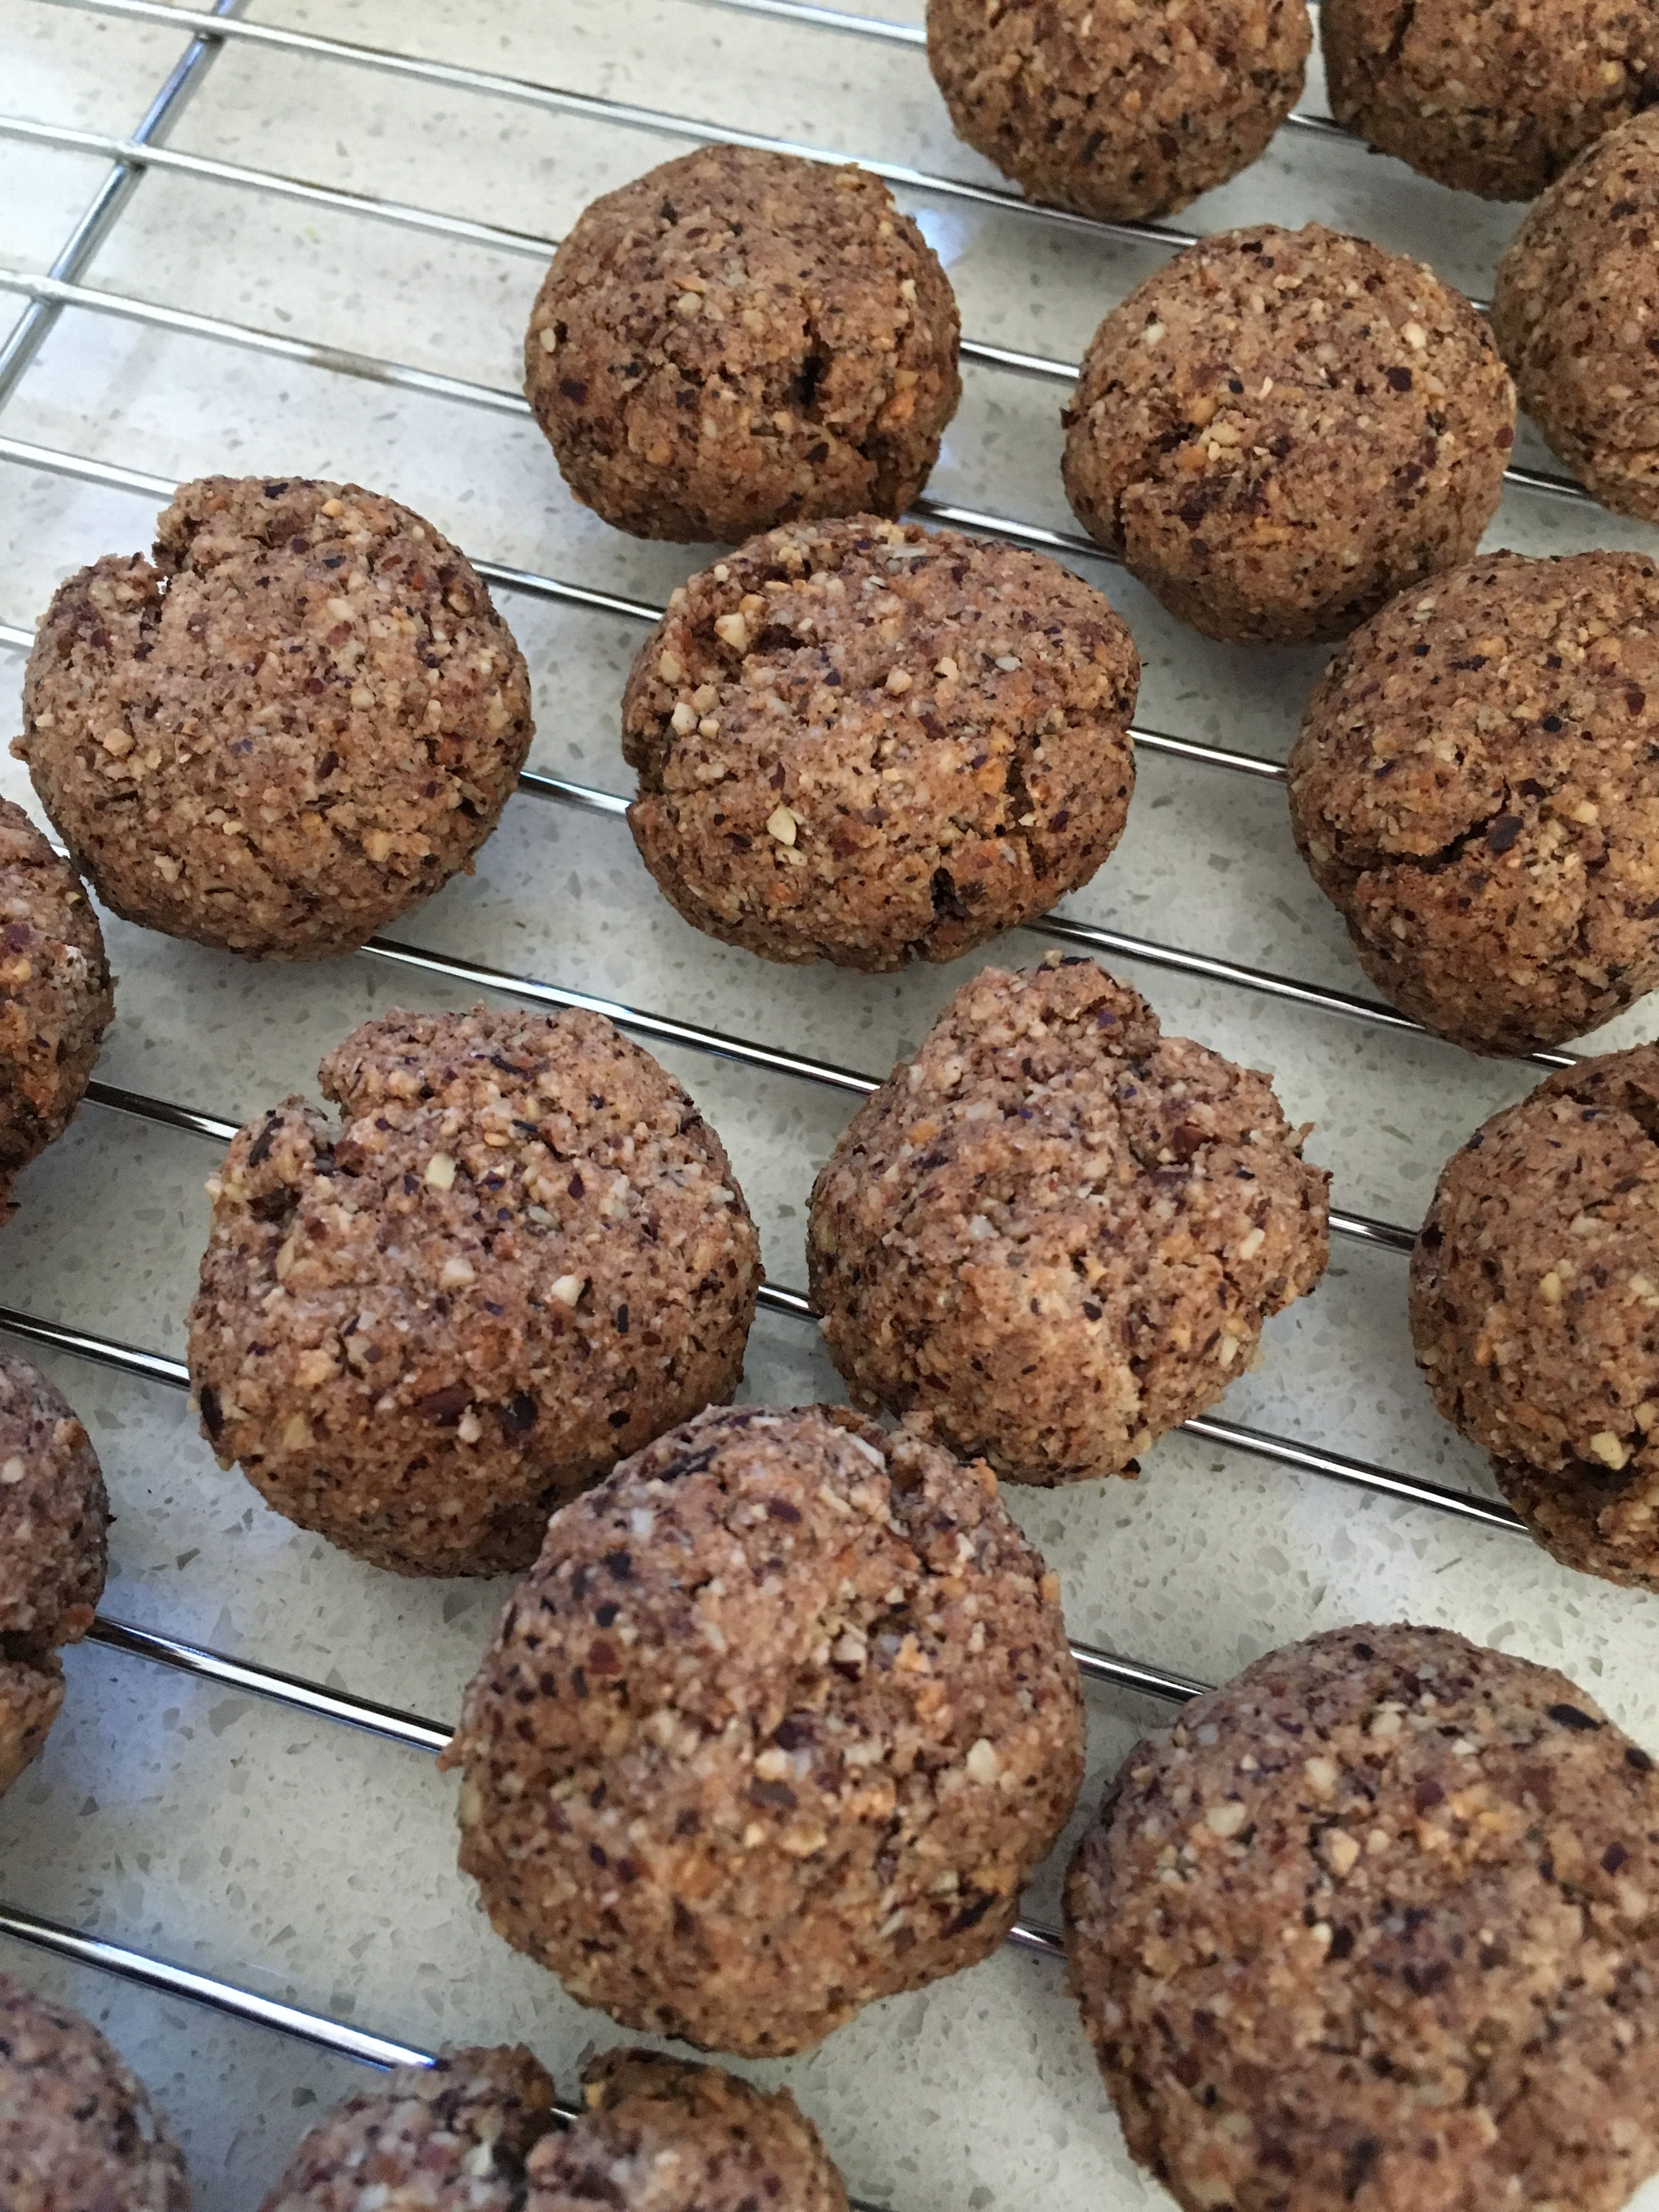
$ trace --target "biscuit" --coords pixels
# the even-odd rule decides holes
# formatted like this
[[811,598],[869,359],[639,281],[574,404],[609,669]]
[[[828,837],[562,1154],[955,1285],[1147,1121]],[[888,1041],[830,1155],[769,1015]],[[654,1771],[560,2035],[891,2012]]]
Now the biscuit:
[[526,344],[526,392],[572,493],[612,526],[644,538],[737,542],[787,520],[872,512],[896,517],[921,493],[960,396],[957,303],[938,258],[878,177],[854,167],[828,167],[798,156],[716,144],[673,160],[592,204],[558,249],[534,304]]
[[1268,225],[1218,234],[1180,253],[1108,313],[1088,348],[1066,422],[1065,486],[1079,522],[1174,612],[1210,637],[1229,641],[1297,642],[1343,636],[1398,592],[1471,556],[1498,503],[1515,433],[1515,393],[1484,319],[1422,264],[1314,224],[1295,233]]
[[623,702],[623,749],[641,782],[629,819],[644,862],[679,913],[696,927],[778,961],[819,958],[872,971],[958,957],[1000,931],[1032,921],[1091,877],[1121,836],[1135,772],[1128,733],[1140,672],[1133,641],[1104,597],[1059,565],[1022,549],[867,518],[786,526],[757,539],[687,583],[637,657]]
[[1055,960],[1025,974],[987,969],[957,992],[919,1050],[858,1110],[815,1182],[807,1229],[810,1283],[828,1350],[857,1403],[920,1423],[954,1452],[982,1455],[1007,1479],[1047,1486],[1128,1470],[1157,1437],[1213,1402],[1251,1361],[1266,1318],[1315,1286],[1328,1260],[1327,1173],[1305,1163],[1267,1078],[1188,1040],[1165,1038],[1147,1003],[1091,962]]

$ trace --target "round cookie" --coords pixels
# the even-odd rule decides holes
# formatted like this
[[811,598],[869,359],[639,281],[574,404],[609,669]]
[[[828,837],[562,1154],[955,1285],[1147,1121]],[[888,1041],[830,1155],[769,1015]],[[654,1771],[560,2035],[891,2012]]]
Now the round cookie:
[[1121,835],[1135,771],[1128,732],[1140,669],[1132,638],[1103,596],[1049,560],[1012,546],[866,518],[781,527],[689,580],[637,657],[623,702],[623,749],[641,784],[629,819],[644,862],[679,913],[696,927],[778,961],[820,958],[871,970],[956,958],[998,933],[1035,919],[1093,875]]
[[1552,1076],[1523,1102],[1493,1116],[1444,1166],[1411,1261],[1411,1325],[1417,1358],[1443,1415],[1493,1456],[1498,1482],[1539,1542],[1566,1565],[1639,1587],[1659,1589],[1659,1241],[1653,1212],[1659,1193],[1659,1048],[1646,1046],[1582,1061]]
[[1212,1403],[1250,1362],[1266,1319],[1316,1284],[1327,1261],[1326,1172],[1306,1164],[1267,1078],[1188,1040],[1164,1038],[1147,1003],[1090,962],[1054,957],[1035,972],[985,971],[959,990],[918,1051],[856,1113],[814,1184],[807,1234],[811,1288],[829,1352],[858,1404],[905,1417],[963,1455],[982,1455],[1003,1477],[1045,1486],[1126,1471],[1158,1435]]
[[490,1574],[520,1570],[536,1558],[550,1511],[653,1437],[736,1389],[761,1277],[757,1238],[720,1142],[666,1072],[597,1015],[491,1012],[391,1014],[359,1028],[321,1063],[320,1088],[342,1110],[338,1126],[296,1097],[240,1131],[213,1182],[214,1225],[190,1320],[189,1363],[204,1431],[223,1467],[238,1462],[275,1510],[373,1563],[406,1574]]
[[916,1989],[988,1956],[1012,1926],[1023,1884],[1064,1826],[1081,1779],[1085,1715],[1053,1577],[1006,1514],[988,1468],[964,1468],[916,1436],[888,1436],[841,1408],[708,1411],[637,1455],[552,1519],[538,1562],[514,1596],[471,1686],[446,1762],[463,1766],[461,1856],[499,1933],[628,2027],[754,2057],[805,2051],[872,2000]]
[[108,1502],[100,1466],[85,1430],[59,1392],[27,1360],[0,1348],[0,1793],[36,1758],[63,1704],[65,1686],[57,1646],[82,1639],[92,1625],[106,1576]]
[[1397,156],[1425,176],[1493,200],[1531,200],[1558,178],[1585,145],[1659,97],[1659,20],[1645,0],[1323,0],[1321,39],[1332,113],[1376,149]]
[[1659,2163],[1659,2039],[1650,1996],[1659,1959],[1650,1901],[1659,1877],[1659,1790],[1653,1764],[1564,1675],[1439,1629],[1395,1626],[1337,1630],[1268,1655],[1133,1751],[1075,1855],[1066,1892],[1066,1934],[1073,1986],[1131,2151],[1191,2211],[1507,2212],[1520,2205],[1613,2212]]
[[556,2127],[555,2083],[528,2051],[521,2047],[445,2050],[434,2065],[396,2069],[380,2087],[349,2097],[305,2136],[260,2212],[527,2212],[526,2165],[533,2148]]
[[653,2051],[615,2049],[601,2054],[583,2068],[586,2110],[567,2131],[544,2136],[530,2161],[531,2188],[523,2212],[591,2212],[596,2199],[617,2212],[750,2212],[759,2204],[780,2212],[847,2212],[846,2189],[817,2133],[786,2087],[769,2094],[719,2068],[690,2063]]
[[0,2203],[15,2212],[188,2212],[190,2194],[183,2159],[140,2083],[91,2023],[0,1973]]
[[1597,550],[1542,561],[1493,554],[1396,599],[1357,633],[1332,661],[1311,699],[1288,765],[1291,827],[1316,881],[1345,918],[1362,966],[1396,1007],[1436,1032],[1481,1054],[1528,1054],[1595,1030],[1659,984],[1659,563],[1636,554]]
[[737,542],[786,520],[865,512],[898,515],[922,489],[960,396],[957,302],[938,258],[878,178],[853,166],[830,168],[797,156],[715,144],[672,161],[592,204],[559,247],[534,304],[526,344],[526,392],[572,493],[612,526],[645,538]]
[[927,0],[927,48],[930,64],[957,134],[1036,198],[1106,221],[1170,213],[1237,174],[1261,155],[1301,93],[1312,32],[1303,0],[1212,0],[1200,10],[1101,6],[1097,0],[1046,0],[1039,6],[983,0]]
[[1108,313],[1091,343],[1066,421],[1065,485],[1078,520],[1175,613],[1209,636],[1228,641],[1289,642],[1340,637],[1402,589],[1471,556],[1498,503],[1515,431],[1515,393],[1484,319],[1423,265],[1313,224],[1293,233],[1267,224],[1217,234],[1182,252]]
[[476,573],[458,550],[404,506],[353,485],[287,479],[210,477],[184,485],[159,520],[154,557],[106,556],[59,586],[41,626],[25,675],[23,734],[15,744],[46,811],[103,902],[128,921],[253,957],[314,958],[349,951],[471,865],[514,787],[532,732],[525,662]]
[[113,987],[99,922],[74,868],[58,856],[21,807],[0,799],[0,1221],[9,1216],[12,1179],[65,1129],[86,1090],[104,1032],[114,1015]]
[[1497,342],[1516,379],[1520,402],[1556,453],[1604,506],[1650,522],[1659,522],[1659,270],[1654,244],[1659,234],[1659,109],[1650,109],[1592,144],[1532,210],[1499,264],[1491,319]]

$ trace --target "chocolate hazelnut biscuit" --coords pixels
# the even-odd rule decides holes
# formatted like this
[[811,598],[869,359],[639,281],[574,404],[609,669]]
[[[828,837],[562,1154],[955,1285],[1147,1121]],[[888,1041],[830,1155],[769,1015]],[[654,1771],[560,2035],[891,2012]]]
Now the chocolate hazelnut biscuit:
[[305,2136],[260,2212],[527,2212],[526,2164],[537,2144],[556,2127],[555,2083],[530,2052],[521,2047],[445,2050],[433,2065],[395,2069],[382,2086],[349,2097]]
[[1053,1577],[1006,1514],[988,1467],[964,1467],[914,1435],[888,1436],[841,1408],[712,1410],[650,1445],[559,1513],[465,1696],[461,1726],[444,1759],[463,1767],[461,1856],[499,1933],[626,2026],[751,2057],[805,2051],[872,2000],[916,1989],[988,1956],[1012,1925],[1021,1887],[1063,1826],[1081,1780],[1085,1717]]
[[1109,313],[1090,344],[1070,408],[1063,470],[1068,498],[1082,525],[1182,620],[1224,641],[1289,642],[1340,637],[1400,591],[1472,556],[1498,501],[1515,431],[1515,394],[1485,319],[1424,265],[1313,224],[1294,233],[1268,225],[1218,234],[1180,253]]
[[9,1786],[38,1754],[64,1702],[64,1681],[58,1646],[81,1639],[91,1627],[106,1577],[108,1501],[99,1463],[84,1428],[57,1389],[27,1360],[0,1349],[0,1792]]
[[1646,1046],[1583,1060],[1550,1077],[1523,1102],[1493,1116],[1444,1166],[1411,1262],[1411,1325],[1417,1357],[1442,1414],[1492,1456],[1498,1482],[1539,1542],[1566,1565],[1638,1587],[1659,1589],[1659,1048]]
[[189,2212],[190,2193],[183,2159],[142,2086],[105,2039],[83,2018],[0,1974],[0,2204],[15,2212]]
[[1332,113],[1376,149],[1395,155],[1427,177],[1494,200],[1528,200],[1540,193],[1598,137],[1659,98],[1659,20],[1644,0],[1323,0],[1321,38]]
[[60,586],[42,623],[24,680],[24,730],[12,750],[27,763],[41,802],[102,902],[130,921],[254,957],[313,958],[349,951],[471,864],[514,787],[532,732],[523,658],[469,562],[434,528],[397,502],[355,486],[291,479],[211,477],[184,485],[160,518],[154,557],[106,556]]
[[1036,198],[1106,220],[1170,213],[1235,175],[1260,156],[1301,93],[1312,32],[1303,0],[1212,0],[1201,9],[1101,6],[1097,0],[1043,0],[1036,6],[993,0],[928,0],[928,61],[958,134]]
[[815,1182],[807,1230],[810,1282],[827,1347],[856,1402],[919,1424],[961,1455],[981,1455],[1007,1479],[1047,1486],[1128,1470],[1157,1437],[1210,1405],[1251,1361],[1266,1319],[1315,1285],[1327,1264],[1327,1173],[1306,1164],[1267,1079],[1188,1040],[1164,1038],[1152,1008],[1091,962],[1054,958],[1035,972],[984,971],[957,993],[918,1051],[858,1110]]
[[1650,109],[1595,142],[1533,208],[1499,264],[1492,317],[1496,340],[1516,379],[1520,401],[1555,453],[1604,506],[1650,522],[1659,521],[1659,270],[1654,247],[1659,234],[1659,109]]
[[338,1124],[294,1097],[240,1131],[213,1182],[214,1225],[191,1316],[189,1364],[205,1432],[223,1467],[237,1462],[276,1511],[376,1565],[411,1575],[482,1575],[520,1570],[536,1558],[549,1513],[629,1452],[737,1387],[761,1278],[757,1238],[720,1142],[666,1072],[597,1015],[489,1012],[389,1015],[363,1025],[321,1063],[320,1088],[342,1110]]
[[957,302],[938,258],[878,177],[854,167],[829,167],[798,156],[716,144],[673,160],[592,204],[558,249],[533,307],[526,346],[526,395],[572,492],[611,525],[645,538],[737,542],[787,520],[872,512],[896,517],[920,494],[960,396]]
[[1508,2212],[1522,2205],[1614,2212],[1659,2164],[1659,2032],[1652,2001],[1659,1951],[1650,1901],[1659,1883],[1659,1787],[1652,1761],[1564,1675],[1439,1629],[1394,1626],[1336,1630],[1267,1656],[1133,1751],[1075,1856],[1066,1893],[1066,1941],[1074,1990],[1132,2154],[1190,2211]]
[[847,2212],[846,2189],[817,2133],[786,2087],[769,2094],[719,2068],[687,2062],[653,2051],[617,2049],[592,2058],[583,2069],[586,2109],[566,2132],[545,2135],[531,2157],[526,2212],[591,2212],[596,2199],[618,2212],[744,2212],[762,2204],[779,2212]]
[[690,580],[638,654],[623,702],[623,749],[641,784],[629,819],[645,864],[684,918],[714,935],[781,961],[825,958],[866,970],[956,958],[1000,931],[1033,920],[1091,876],[1121,835],[1135,771],[1128,733],[1140,672],[1133,641],[1104,597],[1056,563],[1020,549],[866,517],[784,526]]
[[1316,882],[1344,916],[1364,969],[1398,1008],[1437,1032],[1482,1054],[1528,1054],[1595,1030],[1659,984],[1659,563],[1639,555],[1600,550],[1539,561],[1499,552],[1401,596],[1361,629],[1334,659],[1312,697],[1288,765],[1291,826]]
[[73,867],[58,857],[20,806],[0,799],[0,1221],[12,1211],[9,1194],[14,1176],[64,1132],[84,1094],[104,1032],[114,1015],[113,988],[98,918]]

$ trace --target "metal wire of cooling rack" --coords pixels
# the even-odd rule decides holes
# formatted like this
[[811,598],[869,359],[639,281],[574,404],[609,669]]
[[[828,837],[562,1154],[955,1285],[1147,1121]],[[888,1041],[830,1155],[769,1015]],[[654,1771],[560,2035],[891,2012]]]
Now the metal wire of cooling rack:
[[[125,319],[507,415],[527,411],[520,393],[150,302],[81,281],[148,171],[162,170],[515,253],[545,258],[554,240],[167,148],[165,138],[219,52],[233,42],[381,72],[435,87],[523,101],[548,111],[696,143],[723,141],[837,162],[852,155],[454,64],[238,19],[241,0],[220,0],[206,12],[142,0],[38,0],[191,35],[190,45],[129,137],[0,115],[0,137],[110,161],[105,183],[44,276],[0,269],[0,285],[29,303],[0,350],[0,408],[3,407],[60,316],[70,309]],[[374,2066],[429,2063],[430,2054],[59,1924],[15,1905],[0,1905],[0,1932],[167,1995],[185,1997]],[[429,1754],[443,1748],[447,1724],[103,1615],[91,1635],[100,1646]],[[876,1087],[866,1073],[414,945],[377,939],[366,956],[477,988],[601,1012],[632,1033],[860,1096]],[[1265,994],[1286,1003],[1420,1037],[1421,1030],[1382,1003],[1055,915],[1035,927],[1052,939]],[[1507,1508],[1343,1455],[1206,1417],[1185,1425],[1198,1439],[1511,1532],[1522,1526]],[[1030,203],[1011,191],[866,159],[862,165],[907,191],[1169,251],[1192,244],[1194,234],[1153,223],[1104,223]],[[13,1309],[0,1308],[0,1329],[167,1388],[188,1387],[185,1367],[173,1358]],[[0,462],[167,500],[174,487],[152,473],[0,436]],[[792,0],[702,0],[733,12],[914,47],[923,35],[911,27]],[[655,622],[661,608],[530,571],[478,560],[477,568],[491,585],[629,621]],[[1204,1683],[1084,1644],[1072,1647],[1085,1680],[1174,1704],[1199,1694]],[[922,518],[1093,561],[1107,557],[1087,538],[999,515],[923,500]],[[91,1104],[223,1144],[235,1125],[189,1106],[94,1082]],[[1157,730],[1136,729],[1137,746],[1200,769],[1282,781],[1277,763]],[[626,812],[623,797],[556,777],[526,773],[525,794],[611,816]],[[1070,381],[1075,365],[968,339],[963,356],[985,368]],[[1412,1231],[1398,1224],[1339,1211],[1332,1229],[1358,1243],[1395,1253],[1410,1249]],[[1516,467],[1508,472],[1513,488],[1583,501],[1589,495],[1570,479]],[[800,1291],[769,1284],[763,1297],[771,1310],[810,1322],[811,1308]],[[1054,1931],[1021,1922],[1009,1940],[1047,1957],[1060,1954]],[[1330,118],[1297,113],[1291,125],[1311,133],[1339,133]],[[27,651],[31,632],[0,623],[0,645]],[[1571,1066],[1572,1055],[1537,1054],[1540,1066]]]

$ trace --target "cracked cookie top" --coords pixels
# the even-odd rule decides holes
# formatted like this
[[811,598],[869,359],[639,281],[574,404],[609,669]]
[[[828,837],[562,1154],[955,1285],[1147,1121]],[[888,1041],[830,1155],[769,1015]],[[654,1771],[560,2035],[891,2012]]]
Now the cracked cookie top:
[[257,957],[312,958],[349,951],[471,863],[513,790],[532,737],[528,679],[521,654],[468,561],[431,526],[398,503],[355,486],[295,479],[211,477],[184,485],[159,520],[154,557],[106,556],[60,586],[42,623],[25,678],[23,733],[15,744],[47,811],[102,901],[130,921]]
[[758,1240],[720,1142],[666,1071],[596,1014],[490,1012],[388,1014],[355,1030],[321,1065],[320,1087],[343,1109],[339,1124],[293,1097],[239,1133],[213,1182],[214,1224],[191,1316],[189,1361],[204,1430],[222,1466],[238,1462],[274,1510],[375,1564],[409,1574],[491,1574],[520,1569],[534,1558],[550,1510],[652,1437],[736,1389],[760,1282]]
[[928,0],[929,61],[958,134],[1037,198],[1109,221],[1171,212],[1235,175],[1261,153],[1301,92],[1312,31],[1303,0],[1207,0],[1205,8],[1109,7],[1096,1]]
[[1321,16],[1322,42],[1333,115],[1371,145],[1443,184],[1498,200],[1533,200],[1595,138],[1659,97],[1659,18],[1646,0],[1327,0]]
[[960,395],[957,302],[938,258],[878,178],[854,167],[829,167],[798,156],[714,145],[672,161],[592,204],[558,249],[533,307],[526,346],[526,394],[572,491],[613,526],[650,538],[737,541],[790,519],[871,512],[898,515],[922,489]]
[[1289,763],[1291,826],[1316,881],[1343,914],[1365,971],[1402,1012],[1476,1052],[1521,1054],[1593,1030],[1659,984],[1659,563],[1643,555],[1601,550],[1545,560],[1492,555],[1396,600],[1348,641],[1316,689]]
[[754,2057],[809,2049],[870,2001],[918,1988],[990,1955],[1014,1921],[1022,1886],[1061,1831],[1081,1782],[1085,1712],[1053,1576],[1008,1516],[988,1467],[964,1467],[911,1434],[888,1435],[841,1407],[709,1410],[653,1443],[552,1519],[539,1560],[514,1595],[472,1684],[446,1762],[463,1766],[461,1856],[500,1935],[558,1973],[573,1995],[634,2028]]
[[1557,454],[1604,506],[1650,522],[1659,522],[1659,113],[1650,109],[1595,143],[1529,212],[1499,264],[1492,312],[1494,335],[1516,381],[1520,401]]
[[1182,252],[1109,313],[1089,346],[1066,422],[1064,482],[1078,519],[1175,612],[1211,637],[1243,641],[1297,641],[1342,636],[1399,590],[1472,556],[1500,495],[1516,422],[1514,392],[1484,318],[1424,265],[1313,224],[1295,233],[1269,225],[1218,234]]
[[689,580],[637,657],[623,703],[623,750],[641,778],[629,819],[642,858],[676,908],[698,928],[779,961],[827,958],[856,969],[890,969],[915,957],[942,962],[1044,912],[1095,872],[1121,834],[1135,770],[1127,732],[1140,666],[1130,635],[1105,598],[1056,563],[1018,548],[863,517],[776,529]]
[[1067,1950],[1084,2018],[1132,2151],[1190,2212],[1233,2206],[1261,2212],[1509,2212],[1518,2205],[1616,2212],[1659,2164],[1659,2039],[1651,1993],[1659,1969],[1659,1785],[1653,1762],[1561,1674],[1440,1629],[1395,1625],[1340,1629],[1268,1655],[1132,1751],[1074,1857],[1066,1896]]
[[1213,1401],[1252,1359],[1266,1318],[1313,1287],[1327,1263],[1326,1173],[1301,1159],[1304,1135],[1288,1126],[1267,1078],[1188,1040],[1166,1038],[1147,1003],[1090,962],[1054,957],[1028,974],[987,969],[957,993],[916,1054],[858,1111],[817,1180],[809,1215],[811,1284],[829,1351],[858,1403],[900,1414],[1013,1480],[1047,1485],[1124,1471],[1158,1436]]
[[1495,1457],[1498,1477],[1541,1542],[1570,1564],[1627,1582],[1659,1588],[1659,1048],[1646,1046],[1582,1061],[1550,1077],[1523,1102],[1493,1116],[1444,1166],[1411,1263],[1411,1325],[1418,1359],[1443,1415]]

